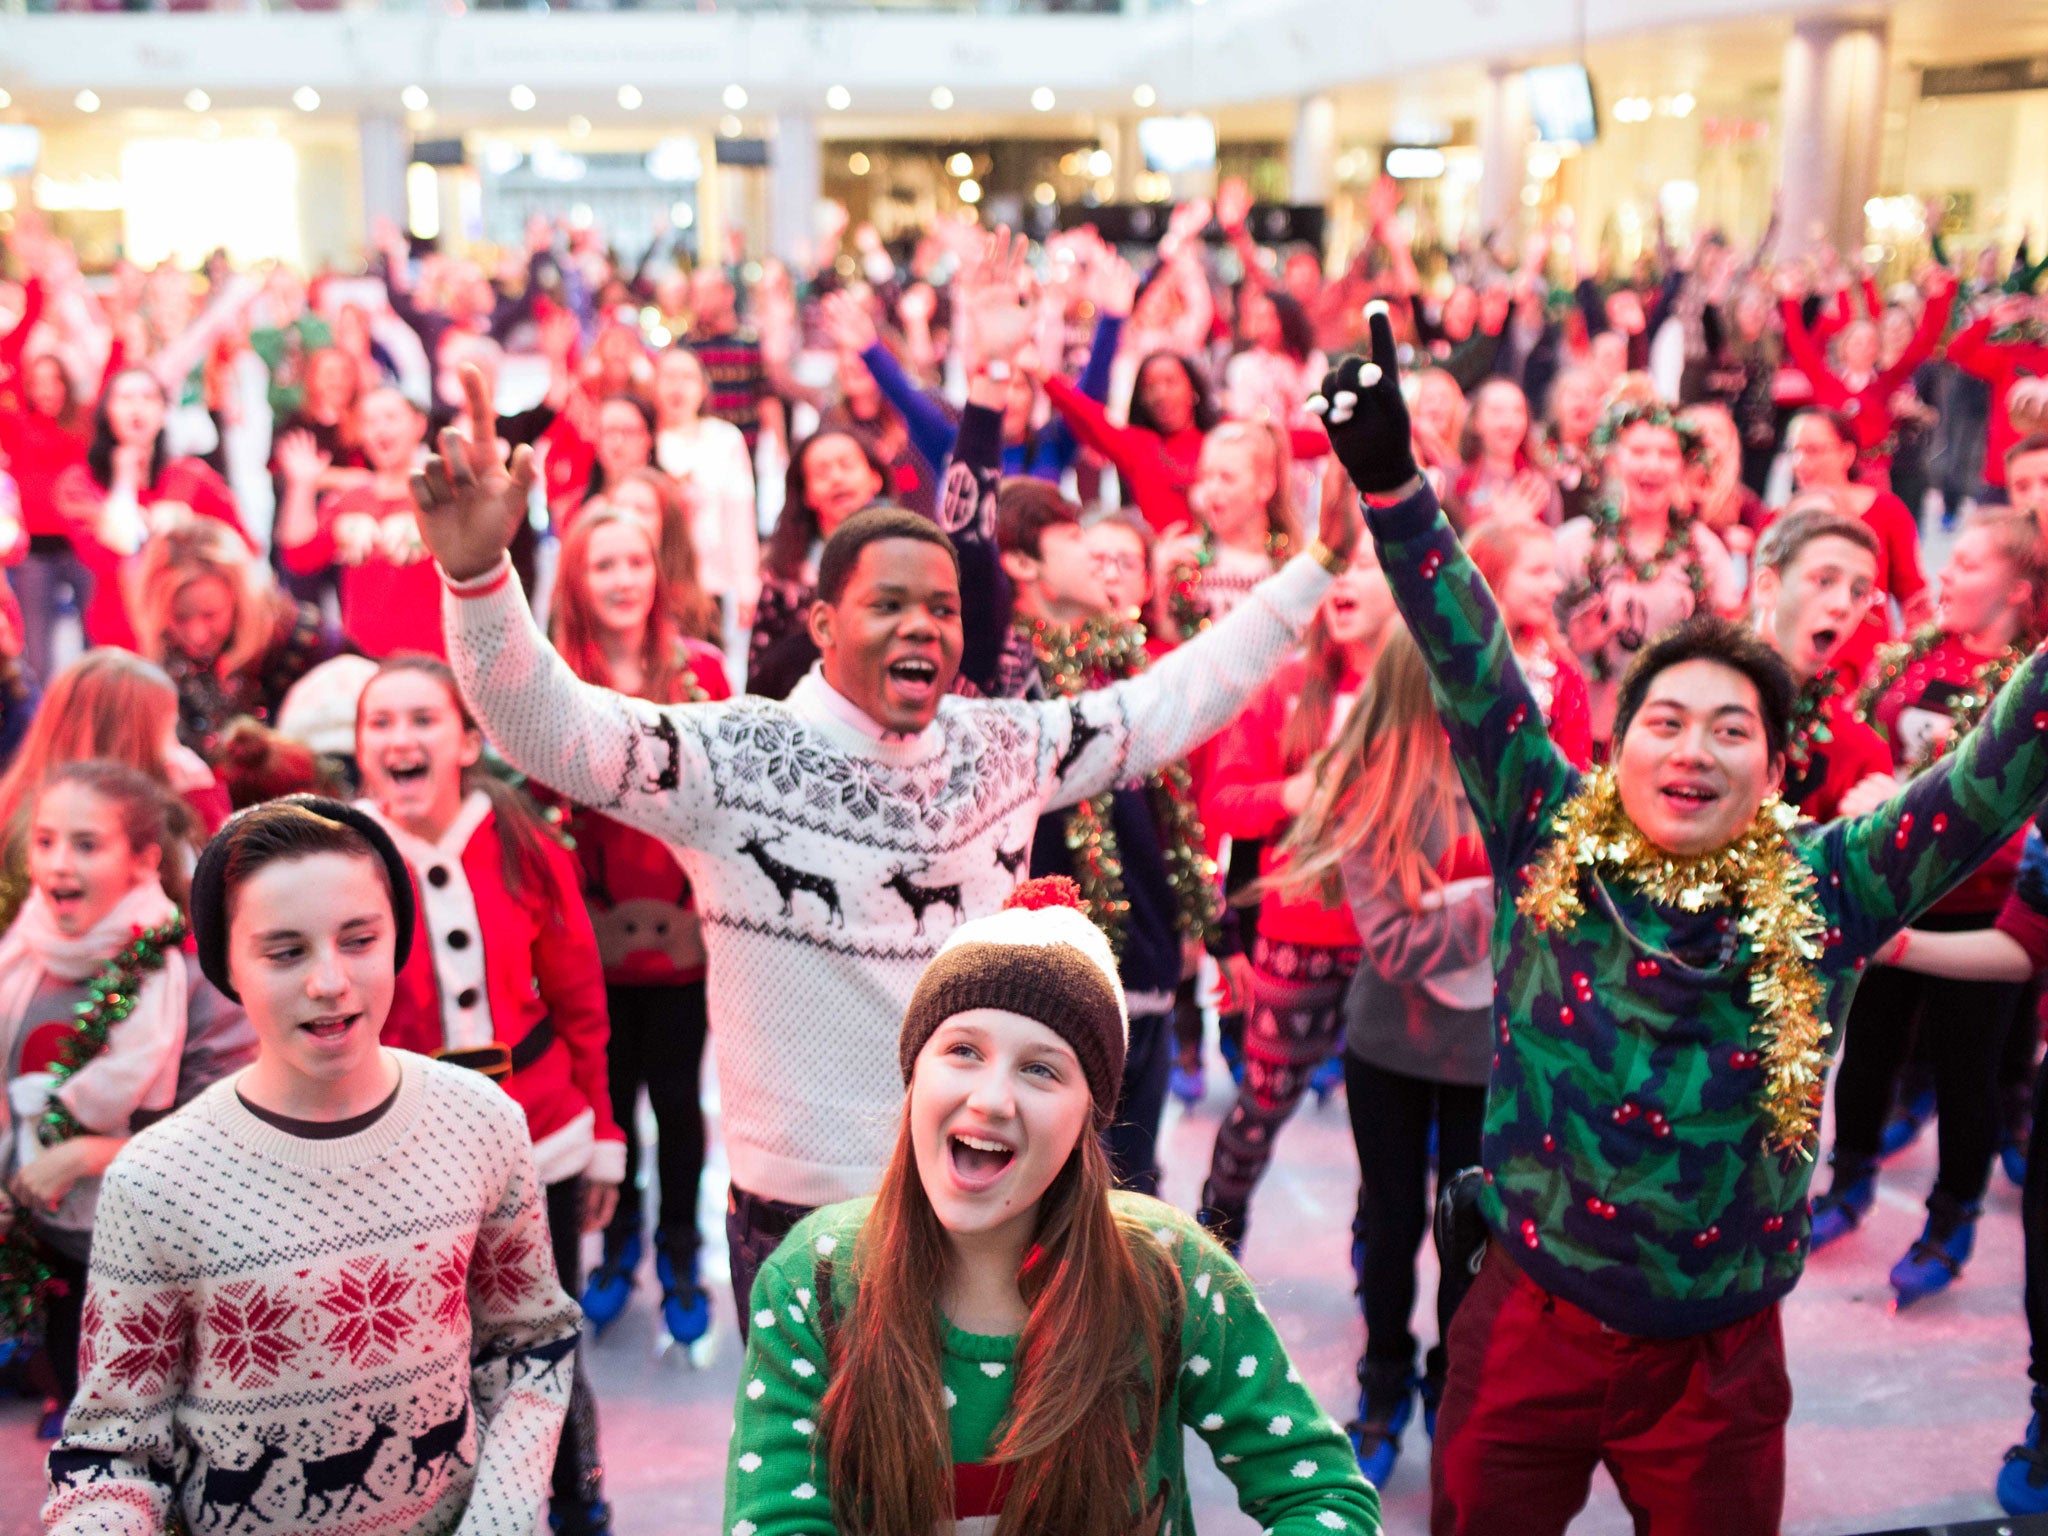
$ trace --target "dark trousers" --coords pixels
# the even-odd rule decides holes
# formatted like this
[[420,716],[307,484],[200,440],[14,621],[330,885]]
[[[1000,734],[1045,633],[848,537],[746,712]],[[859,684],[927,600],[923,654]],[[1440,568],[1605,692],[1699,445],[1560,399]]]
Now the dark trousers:
[[33,551],[8,575],[23,615],[23,658],[39,685],[47,686],[53,674],[52,633],[62,590],[68,588],[78,612],[82,615],[92,599],[96,578],[69,546],[57,550]]
[[[1872,964],[1857,988],[1846,1023],[1843,1049],[1835,1080],[1835,1159],[1838,1170],[1877,1159],[1883,1128],[1918,1027],[1935,1082],[1938,1123],[1938,1171],[1935,1186],[1963,1207],[1983,1199],[2000,1134],[1999,1070],[2014,1012],[2025,989],[2023,984],[1955,981]],[[1918,925],[1932,931],[1969,931],[1988,927],[1992,913],[1924,916]]]
[[814,1209],[755,1195],[734,1185],[729,1187],[726,1221],[732,1283],[741,1338],[745,1342],[752,1319],[751,1296],[755,1276],[792,1228]]
[[606,1252],[614,1252],[642,1228],[643,1200],[639,1176],[643,1151],[638,1133],[636,1107],[642,1087],[646,1089],[659,1133],[655,1150],[661,1204],[656,1221],[656,1242],[667,1251],[679,1279],[690,1274],[698,1250],[697,1201],[705,1155],[705,1125],[700,1096],[701,1066],[707,1028],[705,983],[700,981],[680,985],[607,987],[611,1029],[608,1054],[610,1103],[626,1138],[626,1166],[615,1215],[606,1233]]
[[1130,1016],[1129,1039],[1113,1124],[1104,1134],[1105,1148],[1117,1186],[1156,1198],[1160,1179],[1157,1140],[1174,1053],[1174,1014],[1170,1011]]
[[31,1237],[54,1282],[42,1305],[44,1329],[44,1353],[52,1380],[52,1393],[60,1403],[68,1405],[77,1392],[82,1319],[88,1275],[88,1266]]
[[[1437,1169],[1453,1173],[1480,1163],[1486,1087],[1448,1084],[1402,1075],[1367,1063],[1347,1052],[1344,1059],[1348,1111],[1361,1174],[1359,1237],[1363,1240],[1362,1303],[1366,1329],[1365,1366],[1412,1372],[1418,1345],[1410,1326],[1416,1291],[1415,1261],[1431,1222],[1429,1128],[1434,1120],[1438,1136]],[[1439,1287],[1437,1344],[1429,1351],[1429,1374],[1440,1381],[1451,1324],[1452,1289]]]
[[1709,1333],[1674,1339],[1639,1338],[1609,1330],[1588,1313],[1539,1289],[1495,1243],[1452,1325],[1449,1372],[1432,1453],[1432,1536],[1560,1536],[1585,1504],[1594,1468],[1606,1465],[1640,1536],[1778,1536],[1784,1493],[1784,1431],[1792,1400],[1777,1306]]
[[2037,1072],[2026,1179],[2020,1203],[2024,1243],[2024,1300],[2030,1338],[2030,1375],[2036,1383],[2048,1388],[2048,1063]]
[[[597,1445],[598,1433],[594,1398],[583,1363],[579,1341],[567,1414],[556,1451],[551,1490],[554,1512],[572,1524],[576,1513],[602,1501],[602,1464]],[[580,1294],[582,1277],[580,1255],[585,1184],[579,1175],[546,1186],[546,1208],[550,1241],[560,1284],[572,1297]]]

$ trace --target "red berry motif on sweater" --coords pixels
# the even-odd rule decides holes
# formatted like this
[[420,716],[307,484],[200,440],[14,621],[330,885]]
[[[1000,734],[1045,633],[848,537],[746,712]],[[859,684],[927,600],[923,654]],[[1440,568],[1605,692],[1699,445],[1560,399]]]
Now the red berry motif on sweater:
[[1585,1206],[1588,1211],[1604,1220],[1613,1221],[1618,1213],[1618,1209],[1614,1204],[1603,1201],[1596,1195],[1586,1199]]
[[1553,1134],[1547,1133],[1542,1138],[1542,1149],[1547,1153],[1554,1153],[1556,1149],[1556,1141]]
[[1643,1114],[1641,1108],[1632,1099],[1625,1101],[1611,1112],[1615,1124],[1628,1124]]
[[1760,1053],[1739,1049],[1730,1053],[1729,1064],[1731,1068],[1739,1071],[1752,1069],[1760,1063]]
[[1584,972],[1575,972],[1571,979],[1572,984],[1577,1001],[1583,1003],[1592,1001],[1592,990],[1589,977]]
[[1533,1219],[1524,1219],[1520,1225],[1520,1233],[1526,1246],[1533,1250],[1539,1246],[1539,1239],[1537,1226]]
[[1661,966],[1655,958],[1644,958],[1637,960],[1634,964],[1634,971],[1637,977],[1645,979],[1653,978],[1659,975],[1661,971]]
[[1938,836],[1945,832],[1948,824],[1948,819],[1944,813],[1936,813],[1932,818],[1930,824],[1932,832]]
[[1575,1013],[1569,1004],[1559,1006],[1558,1015],[1559,1023],[1565,1027],[1571,1027],[1575,1019]]
[[1705,1248],[1720,1240],[1721,1233],[1718,1225],[1711,1225],[1705,1230],[1694,1235],[1693,1243],[1696,1248]]
[[1511,732],[1518,731],[1527,722],[1528,714],[1526,706],[1522,704],[1517,704],[1510,714],[1507,723],[1507,730]]
[[1423,576],[1427,579],[1433,580],[1440,571],[1442,564],[1442,558],[1439,552],[1432,550],[1422,560],[1419,568]]
[[1902,850],[1908,845],[1910,831],[1914,821],[1913,812],[1903,812],[1900,817],[1898,826],[1894,834],[1894,843],[1896,847]]
[[1781,1230],[1784,1224],[1784,1219],[1782,1215],[1775,1214],[1765,1219],[1762,1228],[1766,1234],[1773,1234]]

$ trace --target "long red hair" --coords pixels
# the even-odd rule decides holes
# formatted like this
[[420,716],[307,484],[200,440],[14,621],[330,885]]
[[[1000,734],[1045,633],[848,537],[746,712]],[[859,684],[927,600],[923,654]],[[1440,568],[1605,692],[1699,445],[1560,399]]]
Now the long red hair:
[[[1040,1199],[1033,1247],[1018,1281],[1029,1312],[1016,1355],[1014,1397],[988,1458],[1014,1471],[998,1536],[1127,1536],[1140,1506],[1143,1470],[1178,1371],[1181,1281],[1177,1268],[1141,1219],[1110,1205],[1111,1174],[1098,1138],[1085,1129],[1067,1163]],[[874,1536],[924,1536],[952,1528],[954,1509],[950,1434],[941,1378],[940,1291],[950,1263],[950,1244],[920,1180],[906,1118],[875,1201],[849,1258],[858,1291],[830,1340],[831,1382],[819,1414],[837,1528]]]
[[[1507,578],[1521,558],[1526,547],[1535,540],[1552,541],[1552,531],[1544,524],[1488,520],[1467,534],[1464,541],[1467,553],[1498,600]],[[1540,636],[1558,655],[1568,654],[1568,648],[1552,614],[1546,627],[1539,631]]]
[[555,591],[551,638],[558,652],[580,679],[606,687],[616,687],[599,638],[603,630],[589,587],[590,547],[597,532],[607,527],[628,527],[646,540],[653,567],[653,601],[639,647],[643,681],[639,695],[663,703],[679,702],[685,695],[682,676],[686,668],[681,634],[676,621],[669,577],[656,544],[642,521],[618,507],[603,504],[588,509],[576,519],[563,539]]

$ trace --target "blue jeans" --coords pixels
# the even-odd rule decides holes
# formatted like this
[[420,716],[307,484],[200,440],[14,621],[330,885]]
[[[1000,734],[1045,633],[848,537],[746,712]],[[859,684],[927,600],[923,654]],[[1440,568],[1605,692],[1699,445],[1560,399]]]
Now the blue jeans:
[[1130,1016],[1129,1039],[1114,1119],[1103,1137],[1112,1171],[1118,1186],[1156,1198],[1160,1180],[1157,1140],[1175,1047],[1174,1014],[1170,1011]]
[[69,587],[77,610],[81,615],[92,598],[95,578],[75,553],[68,548],[56,553],[31,552],[10,575],[11,584],[22,609],[24,636],[23,658],[39,685],[46,685],[51,677],[53,658],[53,630],[59,606],[59,590]]

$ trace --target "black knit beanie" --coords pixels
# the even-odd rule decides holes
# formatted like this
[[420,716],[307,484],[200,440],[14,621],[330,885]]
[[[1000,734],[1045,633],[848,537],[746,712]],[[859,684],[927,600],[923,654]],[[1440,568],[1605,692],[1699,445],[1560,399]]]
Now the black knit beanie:
[[922,1047],[946,1019],[979,1008],[999,1008],[1034,1020],[1053,1030],[1073,1049],[1092,1091],[1097,1128],[1109,1126],[1117,1103],[1127,1045],[1128,1019],[1123,990],[1107,940],[1080,908],[1079,888],[1066,877],[1047,877],[1020,884],[1000,912],[962,924],[951,934],[921,978],[907,1010],[899,1040],[899,1061],[907,1087]]
[[241,1001],[229,977],[225,879],[230,850],[287,806],[349,828],[364,837],[383,863],[390,887],[395,930],[394,968],[402,968],[409,954],[415,923],[415,900],[409,868],[387,832],[372,816],[344,802],[311,794],[295,794],[247,808],[230,818],[213,837],[201,855],[193,876],[190,900],[191,922],[202,972],[217,990],[237,1002]]

